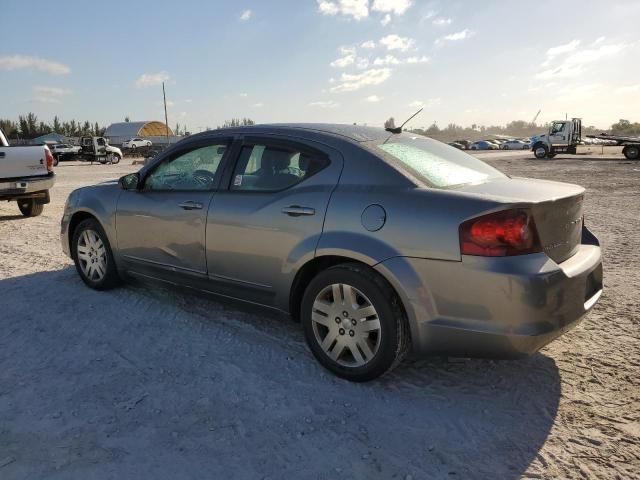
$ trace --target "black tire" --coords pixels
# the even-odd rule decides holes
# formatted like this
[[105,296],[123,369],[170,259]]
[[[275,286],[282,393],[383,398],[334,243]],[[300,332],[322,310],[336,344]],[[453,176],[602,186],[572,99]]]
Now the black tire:
[[54,156],[53,165],[55,167],[57,167],[59,163],[59,156],[57,155]]
[[43,214],[44,204],[36,202],[36,199],[22,199],[17,201],[18,207],[22,214],[26,217],[34,217]]
[[[107,236],[103,229],[97,220],[89,218],[77,225],[72,235],[70,248],[72,257],[77,271],[84,283],[91,288],[97,290],[108,290],[117,287],[121,282],[115,263],[109,241]],[[81,235],[86,231],[92,231],[96,233],[103,244],[105,249],[106,267],[106,272],[102,278],[95,280],[88,277],[83,270],[78,253],[78,246]]]
[[546,158],[549,152],[548,148],[546,145],[542,144],[538,144],[533,147],[534,156],[538,159],[542,159]]
[[134,144],[136,143],[132,144],[130,148],[134,150],[137,148],[136,144]]
[[[356,264],[341,264],[320,272],[309,284],[303,297],[301,308],[301,319],[306,341],[311,351],[320,364],[338,376],[354,382],[365,382],[377,378],[391,370],[400,363],[407,353],[409,345],[409,333],[406,319],[396,294],[383,278],[367,267]],[[350,285],[364,294],[376,310],[380,325],[379,336],[379,345],[373,357],[362,366],[345,366],[330,358],[321,346],[314,332],[312,317],[313,305],[318,295],[326,288],[336,283]]]
[[640,156],[640,147],[636,145],[628,145],[623,148],[623,152],[622,152],[627,159],[632,160],[637,160]]

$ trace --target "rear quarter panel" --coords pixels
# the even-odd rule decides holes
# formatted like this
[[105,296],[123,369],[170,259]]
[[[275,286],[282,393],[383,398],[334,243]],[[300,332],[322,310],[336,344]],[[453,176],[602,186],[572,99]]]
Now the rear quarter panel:
[[[373,265],[391,257],[403,256],[460,261],[458,230],[459,224],[471,216],[496,207],[497,203],[477,195],[453,191],[417,187],[413,182],[383,161],[365,151],[360,149],[345,158],[345,167],[338,186],[332,196],[327,211],[323,233],[317,248],[317,255],[342,255]],[[387,215],[384,225],[378,231],[370,231],[363,225],[362,214],[369,205],[380,205]]]

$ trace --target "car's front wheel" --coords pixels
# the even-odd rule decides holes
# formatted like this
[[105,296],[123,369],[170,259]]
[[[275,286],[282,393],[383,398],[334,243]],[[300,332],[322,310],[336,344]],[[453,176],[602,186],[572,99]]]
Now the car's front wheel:
[[72,241],[72,256],[78,273],[86,285],[97,290],[106,290],[117,286],[120,280],[107,236],[99,223],[94,219],[86,219],[79,224],[74,231]]
[[542,145],[537,145],[539,146],[534,147],[534,153],[535,157],[539,159],[543,159],[547,156],[548,152],[548,148],[546,146]]
[[406,354],[408,347],[408,332],[404,316],[395,292],[378,274],[366,267],[354,264],[345,264],[330,268],[318,274],[310,283],[305,292],[301,307],[301,317],[307,344],[318,361],[326,368],[342,378],[358,382],[369,381],[382,375],[397,365]]

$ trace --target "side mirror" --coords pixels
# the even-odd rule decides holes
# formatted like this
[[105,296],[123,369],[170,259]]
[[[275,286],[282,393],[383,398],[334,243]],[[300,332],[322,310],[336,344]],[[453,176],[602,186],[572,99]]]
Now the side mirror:
[[139,173],[133,173],[124,176],[119,179],[118,183],[120,187],[124,190],[138,190],[140,181]]

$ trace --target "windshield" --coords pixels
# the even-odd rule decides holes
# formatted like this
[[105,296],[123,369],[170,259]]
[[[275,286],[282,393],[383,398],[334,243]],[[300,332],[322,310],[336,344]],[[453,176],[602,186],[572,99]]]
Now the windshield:
[[399,169],[404,171],[426,185],[434,187],[443,188],[472,183],[480,183],[495,178],[506,178],[504,174],[480,160],[446,144],[418,135],[403,135],[392,137],[384,143],[376,142],[374,146],[380,156]]

